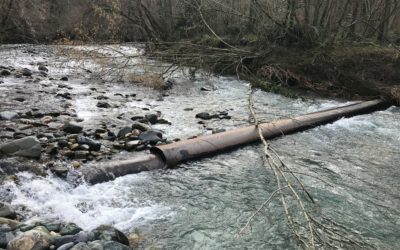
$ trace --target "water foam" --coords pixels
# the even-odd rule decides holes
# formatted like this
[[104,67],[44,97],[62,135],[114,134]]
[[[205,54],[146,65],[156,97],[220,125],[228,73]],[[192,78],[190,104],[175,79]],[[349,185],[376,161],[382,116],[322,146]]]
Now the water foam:
[[169,218],[175,215],[171,208],[149,201],[137,201],[131,187],[139,183],[146,177],[143,175],[133,175],[117,179],[112,182],[91,186],[83,184],[76,187],[56,177],[50,175],[45,178],[41,177],[37,177],[29,173],[21,173],[17,175],[21,184],[9,183],[1,188],[7,190],[15,195],[12,204],[22,209],[24,207],[30,210],[23,212],[31,221],[44,220],[57,220],[65,222],[72,222],[86,230],[92,229],[102,224],[110,224],[123,231],[129,231],[139,224],[145,224],[153,220]]

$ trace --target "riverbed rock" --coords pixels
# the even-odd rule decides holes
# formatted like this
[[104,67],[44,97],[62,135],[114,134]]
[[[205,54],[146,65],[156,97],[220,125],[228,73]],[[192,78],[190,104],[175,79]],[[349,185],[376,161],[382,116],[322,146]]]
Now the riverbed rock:
[[158,120],[158,115],[156,114],[146,114],[145,117],[151,124],[156,124]]
[[59,79],[62,81],[68,81],[69,80],[67,76],[64,76]]
[[78,124],[74,122],[70,122],[72,121],[65,123],[62,128],[64,132],[71,134],[76,134],[80,133],[83,129],[83,127]]
[[32,71],[26,68],[24,68],[21,70],[21,74],[24,76],[32,76]]
[[0,73],[0,75],[4,76],[8,76],[12,74],[11,73],[9,70],[3,69]]
[[48,144],[48,145],[46,149],[46,153],[52,155],[57,154],[58,150],[58,147],[56,143],[52,143]]
[[127,142],[126,142],[125,146],[125,150],[129,151],[134,150],[139,144],[140,146],[140,142],[141,141],[135,140]]
[[151,130],[150,126],[146,125],[146,124],[138,122],[134,122],[132,125],[132,129],[137,129],[143,132],[146,131],[147,131]]
[[71,142],[71,144],[69,148],[74,151],[79,149],[79,147],[80,147],[78,143],[75,143]]
[[205,112],[198,113],[195,117],[203,120],[220,119],[231,119],[231,116],[228,115],[228,112],[224,111],[221,111],[216,114],[212,114]]
[[35,226],[32,230],[43,232],[43,233],[48,234],[50,233],[49,230],[45,227],[41,225],[37,225],[39,226]]
[[7,155],[19,156],[36,158],[40,158],[41,154],[41,146],[40,142],[37,138],[33,136],[28,136],[30,137],[25,137],[21,139],[16,140],[0,145],[0,153]]
[[171,125],[172,123],[167,120],[163,119],[158,119],[157,124],[166,124]]
[[206,112],[202,112],[195,115],[197,116],[194,117],[205,120],[209,120],[213,118],[213,116]]
[[73,242],[69,242],[71,243],[67,243],[57,248],[57,250],[68,250],[72,248],[73,246],[74,248],[75,243]]
[[129,241],[129,245],[134,248],[138,248],[139,245],[145,240],[144,236],[136,232],[132,232],[134,233],[130,233],[127,237]]
[[16,213],[14,209],[8,203],[0,202],[0,217],[2,217],[10,219],[15,219],[16,217]]
[[31,230],[20,234],[8,243],[7,248],[7,250],[32,250],[47,249],[50,245],[49,235],[43,232],[34,230]]
[[39,71],[43,71],[48,72],[48,68],[47,67],[43,65],[39,65],[38,69]]
[[121,243],[125,245],[129,246],[129,241],[128,239],[122,232],[115,228],[111,226],[107,225],[102,225],[93,230],[94,235],[96,240],[115,241]]
[[94,241],[95,239],[94,233],[90,232],[80,232],[79,234],[73,235],[57,236],[52,238],[50,243],[56,247],[59,247],[65,244],[72,242],[76,243],[74,244],[81,242],[85,242]]
[[51,171],[56,175],[63,178],[67,177],[68,173],[68,171],[69,171],[67,167],[63,166],[56,166],[52,168]]
[[157,131],[151,130],[150,131],[146,131],[140,134],[139,136],[139,140],[143,141],[145,143],[155,144],[160,141],[162,141],[162,133]]
[[109,103],[105,102],[98,102],[96,105],[97,107],[102,108],[111,108],[111,105]]
[[19,222],[15,220],[5,218],[1,217],[0,218],[0,226],[2,225],[6,225],[10,227],[10,228],[14,230],[14,229],[20,225],[20,222]]
[[204,86],[199,89],[202,91],[206,91],[207,92],[212,91],[212,89],[208,87],[206,87]]
[[132,129],[133,128],[126,126],[128,127],[124,127],[118,131],[117,136],[120,140],[120,138],[124,138],[126,134],[131,133]]
[[68,223],[64,225],[60,228],[60,235],[74,235],[82,231],[83,230],[74,223]]
[[13,111],[4,111],[0,112],[0,120],[10,120],[14,119],[18,117],[18,113]]
[[37,224],[39,225],[43,225],[41,226],[47,227],[45,228],[49,231],[58,232],[60,230],[61,224],[62,223],[52,222],[41,222],[39,223]]
[[1,225],[0,228],[0,248],[6,248],[8,243],[16,237],[12,231],[11,227],[10,227],[6,225]]
[[[110,250],[129,250],[133,249],[128,246],[115,241],[105,241],[101,240],[103,241],[95,241],[88,244],[91,249],[95,249]],[[101,249],[100,247],[101,245]]]
[[68,147],[68,145],[69,145],[67,140],[63,139],[60,139],[58,142],[58,146],[61,148]]
[[81,242],[77,244],[70,249],[71,250],[103,250],[103,247],[102,249],[100,245],[100,248],[92,247],[87,244],[88,243]]
[[93,151],[99,151],[101,148],[101,143],[84,136],[78,135],[76,139],[77,143],[80,145],[88,145],[90,150]]

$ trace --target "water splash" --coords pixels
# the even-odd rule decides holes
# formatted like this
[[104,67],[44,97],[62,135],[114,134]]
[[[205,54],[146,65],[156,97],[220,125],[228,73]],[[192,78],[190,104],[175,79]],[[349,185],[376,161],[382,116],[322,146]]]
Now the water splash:
[[11,204],[21,209],[25,208],[29,210],[24,212],[32,221],[43,219],[48,220],[57,220],[67,222],[73,222],[84,229],[88,230],[92,229],[101,224],[110,224],[124,231],[130,230],[140,224],[145,224],[153,220],[162,219],[174,216],[174,213],[170,207],[150,201],[139,201],[130,195],[136,183],[143,181],[146,175],[132,175],[124,178],[120,178],[112,182],[91,186],[83,184],[76,187],[56,177],[50,175],[45,178],[35,176],[29,173],[18,173],[18,179],[21,184],[9,183],[1,187],[0,192],[11,192],[14,196]]

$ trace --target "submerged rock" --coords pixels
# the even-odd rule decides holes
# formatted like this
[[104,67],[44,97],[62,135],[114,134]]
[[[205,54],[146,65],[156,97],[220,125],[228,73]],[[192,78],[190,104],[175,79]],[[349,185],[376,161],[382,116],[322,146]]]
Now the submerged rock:
[[0,217],[2,217],[10,219],[15,219],[16,217],[16,213],[12,207],[8,203],[0,202]]
[[7,248],[7,250],[29,250],[48,249],[50,245],[49,235],[43,232],[34,230],[31,230],[20,234],[8,243]]
[[41,154],[41,146],[40,142],[37,138],[33,136],[28,136],[30,137],[25,137],[21,139],[16,140],[0,145],[0,153],[7,155],[19,156],[36,158],[40,158]]

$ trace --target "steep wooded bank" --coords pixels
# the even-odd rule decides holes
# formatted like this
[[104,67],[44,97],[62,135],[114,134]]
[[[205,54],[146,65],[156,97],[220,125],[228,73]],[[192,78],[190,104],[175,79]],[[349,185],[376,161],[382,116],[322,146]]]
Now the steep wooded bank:
[[279,91],[282,86],[298,86],[326,94],[349,98],[362,96],[368,98],[372,96],[384,95],[399,102],[399,75],[400,11],[398,0],[347,0],[343,1],[325,0],[267,0],[198,0],[190,1],[168,0],[115,0],[87,1],[4,0],[0,5],[0,42],[5,43],[27,42],[32,43],[40,42],[59,43],[127,42],[136,41],[152,43],[148,48],[149,53],[163,60],[173,61],[178,65],[189,65],[207,68],[219,73],[235,73],[239,71],[265,89]]

